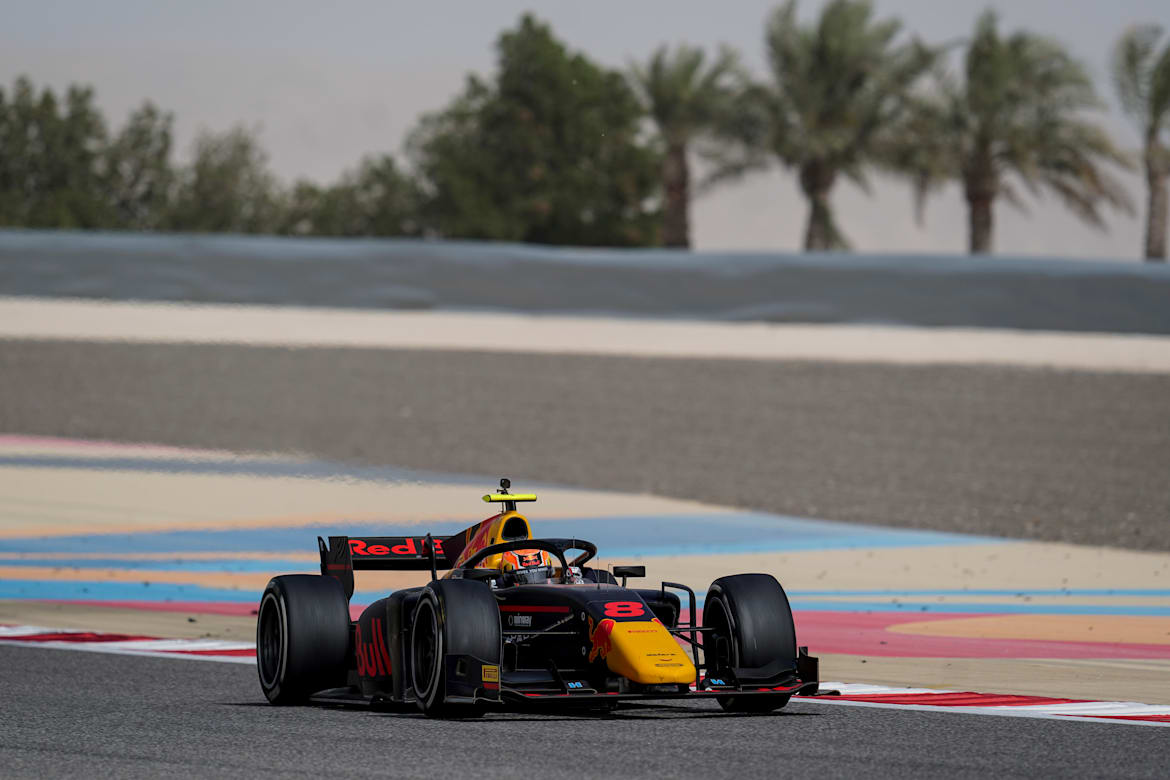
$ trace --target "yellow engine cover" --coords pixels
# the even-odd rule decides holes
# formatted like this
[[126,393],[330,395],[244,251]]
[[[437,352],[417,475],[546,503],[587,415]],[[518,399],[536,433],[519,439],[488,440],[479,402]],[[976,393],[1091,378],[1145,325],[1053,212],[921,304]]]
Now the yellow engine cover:
[[[504,541],[503,532],[506,527],[521,524],[524,529],[524,538],[532,538],[531,526],[524,516],[516,512],[505,512],[487,519],[465,531],[467,541],[463,550],[453,563],[452,570],[459,567],[481,550],[489,546]],[[486,558],[477,564],[477,568],[494,569],[501,568],[502,554],[497,553]],[[452,572],[448,572],[444,577],[450,577]]]
[[592,647],[588,660],[603,659],[610,671],[641,684],[689,683],[696,679],[696,668],[675,639],[658,619],[647,621],[617,621],[605,618],[595,625],[589,618]]

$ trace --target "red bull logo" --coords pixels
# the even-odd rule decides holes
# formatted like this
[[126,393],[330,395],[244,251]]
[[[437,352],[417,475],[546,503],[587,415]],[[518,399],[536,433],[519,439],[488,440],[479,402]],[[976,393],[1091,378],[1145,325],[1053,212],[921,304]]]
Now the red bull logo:
[[591,616],[588,620],[592,648],[588,657],[589,662],[599,659],[604,660],[612,650],[612,633],[616,624],[614,620],[606,618],[601,620],[595,627]]
[[521,550],[519,551],[507,552],[502,555],[502,562],[506,569],[509,565],[514,569],[522,569],[546,565],[550,565],[550,560],[546,554],[540,550]]
[[370,635],[364,642],[362,624],[357,625],[355,638],[358,675],[365,677],[376,677],[387,676],[392,673],[391,662],[385,643],[383,626],[380,618],[375,618],[369,623]]
[[488,546],[491,536],[491,532],[494,522],[503,515],[496,515],[467,530],[468,538],[464,549],[457,557],[455,565],[460,566],[481,550]]
[[515,556],[518,568],[525,568],[538,566],[542,564],[542,557],[539,551],[516,551]]

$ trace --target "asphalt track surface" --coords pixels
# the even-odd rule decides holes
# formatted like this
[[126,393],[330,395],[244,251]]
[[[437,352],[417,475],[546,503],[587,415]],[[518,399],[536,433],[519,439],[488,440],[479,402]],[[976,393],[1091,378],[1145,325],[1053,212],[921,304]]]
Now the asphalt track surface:
[[694,777],[857,776],[938,777],[1163,777],[1170,760],[1170,743],[1163,728],[1037,720],[958,714],[935,714],[797,702],[771,715],[727,716],[712,702],[657,707],[637,706],[604,716],[552,714],[489,715],[478,721],[431,721],[414,712],[389,713],[319,708],[273,708],[264,702],[251,666],[0,646],[0,684],[5,696],[0,724],[0,773],[7,778],[58,776],[102,777],[237,776],[333,777],[524,777],[617,778],[637,776]]
[[1170,377],[1014,368],[573,356],[534,354],[173,344],[150,345],[0,340],[0,431],[253,451],[299,451],[334,460],[451,472],[506,475],[587,487],[651,493],[808,517],[1151,550],[1169,550]]
[[[577,485],[649,492],[812,517],[1151,549],[1170,549],[1165,519],[1170,516],[1170,377],[980,367],[930,367],[373,350],[0,341],[0,431],[245,450],[302,451],[328,459],[442,471],[508,475]],[[1165,729],[797,703],[774,716],[724,716],[713,703],[625,711],[613,717],[493,716],[480,721],[439,723],[418,716],[318,709],[277,709],[264,705],[250,666],[0,646],[0,776],[451,776],[507,777],[754,776],[1163,776],[1170,757]]]

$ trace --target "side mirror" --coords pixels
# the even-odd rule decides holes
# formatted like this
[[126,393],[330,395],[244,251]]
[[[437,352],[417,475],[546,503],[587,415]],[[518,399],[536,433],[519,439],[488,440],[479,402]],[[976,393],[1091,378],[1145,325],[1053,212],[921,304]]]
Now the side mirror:
[[643,565],[625,565],[621,566],[614,566],[611,573],[616,577],[621,577],[622,581],[622,587],[626,587],[627,577],[646,577],[646,567]]

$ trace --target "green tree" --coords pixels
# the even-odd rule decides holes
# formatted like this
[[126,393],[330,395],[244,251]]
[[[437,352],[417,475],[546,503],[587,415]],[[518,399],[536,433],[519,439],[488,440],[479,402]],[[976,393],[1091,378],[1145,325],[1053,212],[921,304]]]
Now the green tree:
[[915,175],[920,198],[949,179],[961,181],[969,212],[969,246],[972,254],[992,251],[993,205],[1001,197],[1012,205],[1023,208],[1016,181],[1035,195],[1051,191],[1077,216],[1092,226],[1102,227],[1101,206],[1105,204],[1129,211],[1130,199],[1119,181],[1108,172],[1106,165],[1129,166],[1126,156],[1115,147],[1105,131],[1085,117],[1087,112],[1102,106],[1084,67],[1055,42],[1027,32],[1017,32],[1006,38],[999,36],[996,15],[989,10],[980,17],[966,52],[962,82],[941,74],[939,94],[921,101],[912,117],[899,130],[918,144],[901,162]]
[[30,80],[22,77],[15,82],[10,99],[0,94],[0,224],[38,228],[90,228],[102,226],[104,214],[98,167],[106,136],[104,120],[93,104],[93,88],[71,85],[61,101],[51,89],[44,89],[38,96]]
[[165,227],[170,207],[170,200],[175,177],[171,162],[173,116],[147,101],[130,116],[126,124],[111,141],[104,152],[102,181],[109,214],[107,226],[121,229],[152,230]]
[[412,180],[402,172],[390,155],[365,157],[354,170],[344,173],[336,184],[323,188],[306,181],[298,182],[290,195],[284,232],[305,235],[358,236],[402,236],[415,235],[419,232],[417,188]]
[[400,169],[394,159],[389,154],[364,158],[355,171],[342,178],[341,186],[350,191],[354,208],[361,216],[360,235],[393,236],[417,235],[420,229],[418,215],[419,193],[416,183]]
[[665,45],[657,49],[645,65],[635,64],[630,67],[629,78],[647,113],[655,124],[662,149],[661,187],[664,199],[663,244],[673,247],[690,247],[690,225],[691,179],[688,155],[692,145],[698,138],[717,136],[732,122],[736,96],[741,85],[738,58],[734,51],[724,47],[709,65],[701,48],[681,45],[672,52]]
[[[903,141],[891,132],[906,109],[910,93],[935,60],[936,53],[915,40],[899,43],[901,24],[897,19],[875,20],[869,0],[833,0],[822,9],[819,19],[811,25],[797,22],[797,0],[789,0],[773,12],[768,21],[765,40],[770,67],[770,81],[751,90],[744,99],[754,118],[744,124],[746,140],[798,173],[801,189],[811,206],[803,245],[808,250],[824,250],[849,246],[836,221],[829,201],[833,187],[842,176],[869,192],[868,169],[887,164],[894,148]],[[749,158],[746,163],[730,166],[734,174],[759,162]]]
[[186,231],[258,233],[275,232],[282,220],[280,196],[275,178],[269,171],[267,157],[253,131],[238,126],[222,133],[202,132],[195,141],[192,164],[180,172],[176,195],[169,222],[171,229]]
[[23,226],[27,218],[27,209],[33,184],[31,148],[34,138],[30,130],[34,99],[32,83],[26,78],[22,77],[16,80],[10,96],[0,86],[0,226]]
[[1170,174],[1170,145],[1165,138],[1170,126],[1170,41],[1159,52],[1155,51],[1164,31],[1157,25],[1133,26],[1118,40],[1113,52],[1113,73],[1116,89],[1124,110],[1138,122],[1143,142],[1143,159],[1147,180],[1148,200],[1145,254],[1147,259],[1165,261],[1167,254],[1167,227],[1169,202],[1166,180]]
[[44,110],[41,130],[45,135],[43,169],[45,173],[43,212],[32,216],[33,223],[38,226],[74,228],[97,228],[104,224],[104,200],[101,193],[99,167],[107,137],[104,118],[93,104],[94,90],[89,86],[71,85],[66,91],[63,108],[59,119],[55,119],[47,105]]
[[324,202],[330,189],[319,185],[309,180],[297,180],[284,200],[280,225],[277,232],[282,234],[307,236],[311,235],[330,234],[321,228],[322,223],[328,221],[322,214],[328,212],[331,216],[332,210],[327,208]]
[[411,155],[422,181],[425,195],[424,214],[430,230],[444,236],[579,245],[644,245],[658,242],[654,205],[658,159],[638,138],[642,110],[621,73],[600,68],[583,55],[569,52],[545,25],[526,15],[515,30],[502,33],[497,45],[498,69],[490,83],[471,76],[463,93],[444,110],[424,118],[408,143]]

